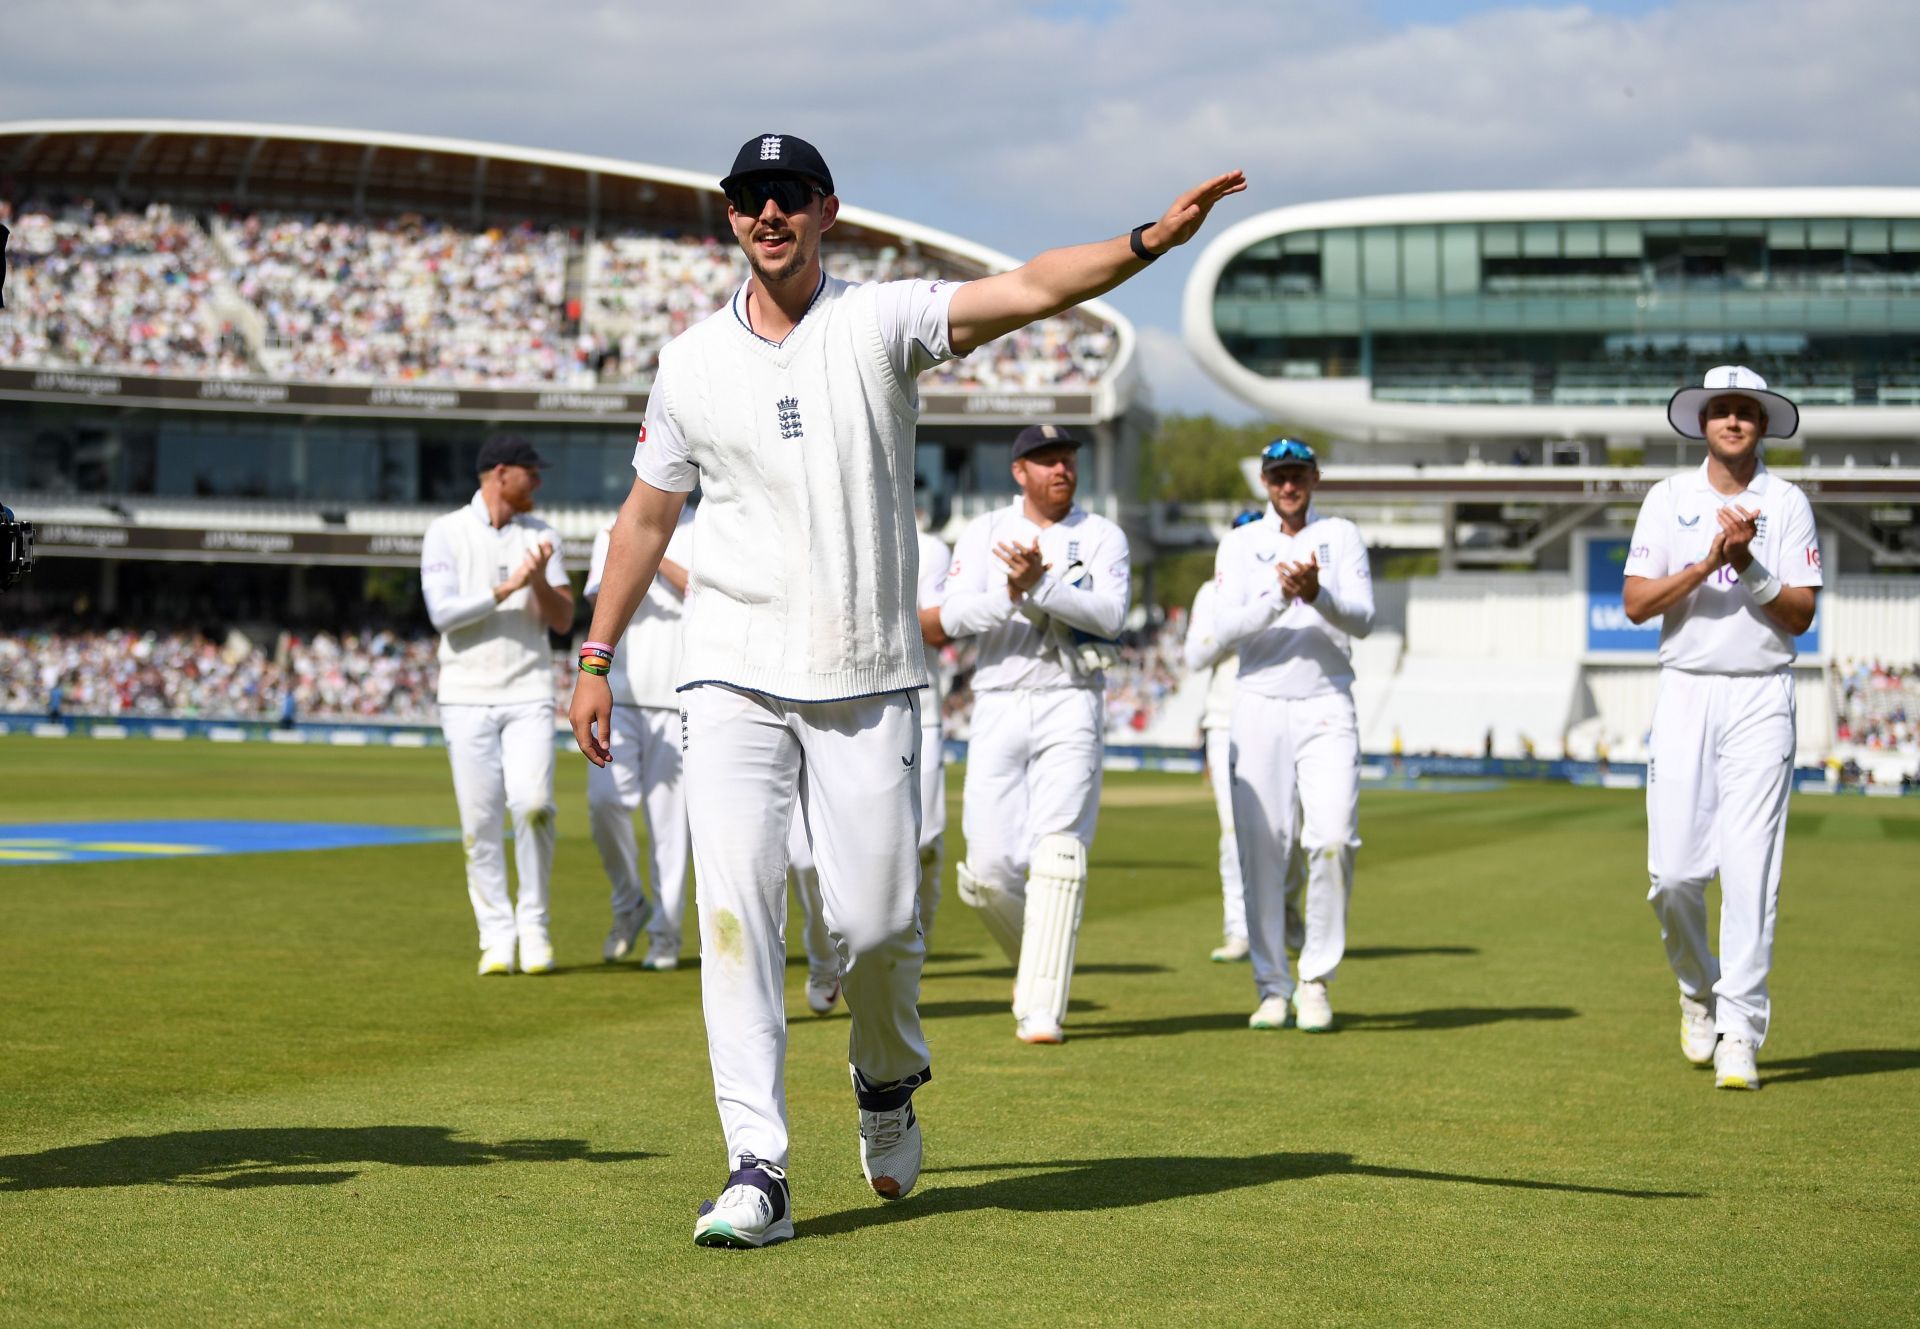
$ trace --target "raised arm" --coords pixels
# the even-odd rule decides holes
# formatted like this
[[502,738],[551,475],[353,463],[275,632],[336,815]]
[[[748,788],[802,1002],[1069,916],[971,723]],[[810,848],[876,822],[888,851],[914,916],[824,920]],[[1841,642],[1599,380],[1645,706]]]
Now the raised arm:
[[1145,228],[1139,239],[1151,257],[1143,260],[1134,253],[1130,235],[1046,251],[1016,269],[966,283],[955,292],[948,314],[954,354],[963,355],[994,339],[1105,293],[1145,268],[1151,259],[1187,241],[1199,230],[1213,206],[1223,198],[1247,189],[1244,174],[1237,170],[1215,177],[1181,195],[1160,219]]
[[[675,527],[687,494],[658,489],[637,477],[615,520],[588,636],[590,640],[616,645],[654,577]],[[571,725],[581,750],[598,765],[606,765],[611,756],[607,743],[612,708],[611,693],[605,677],[580,672],[570,710]]]

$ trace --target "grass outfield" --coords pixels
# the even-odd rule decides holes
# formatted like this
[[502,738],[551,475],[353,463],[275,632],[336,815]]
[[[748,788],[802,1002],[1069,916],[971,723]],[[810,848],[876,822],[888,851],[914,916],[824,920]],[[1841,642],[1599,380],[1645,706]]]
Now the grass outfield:
[[[1205,962],[1219,919],[1211,796],[1190,776],[1109,778],[1065,1047],[1029,1048],[1011,1038],[1008,967],[948,884],[922,995],[938,1078],[919,1096],[930,1169],[909,1201],[882,1207],[862,1182],[845,1063],[846,1020],[806,1014],[803,966],[789,967],[796,1242],[753,1254],[694,1249],[690,1224],[725,1174],[692,967],[665,976],[598,964],[606,891],[585,824],[583,763],[563,760],[554,915],[561,974],[481,981],[455,845],[0,868],[0,1318],[10,1324],[936,1323],[1507,1324],[1914,1323],[1920,1283],[1920,1009],[1908,997],[1920,953],[1920,800],[1798,799],[1793,808],[1773,981],[1779,1013],[1757,1094],[1718,1093],[1679,1057],[1675,1000],[1645,893],[1640,795],[1545,785],[1463,795],[1366,791],[1350,954],[1333,992],[1341,1027],[1330,1036],[1249,1032],[1249,971]],[[0,739],[0,821],[219,818],[451,825],[454,802],[442,752]]]

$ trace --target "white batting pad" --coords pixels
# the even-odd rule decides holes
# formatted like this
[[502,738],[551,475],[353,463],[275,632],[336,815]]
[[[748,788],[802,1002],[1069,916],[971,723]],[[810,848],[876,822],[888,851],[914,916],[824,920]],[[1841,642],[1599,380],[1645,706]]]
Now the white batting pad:
[[1025,940],[1019,956],[1016,1016],[1044,1016],[1057,1025],[1063,1023],[1067,1008],[1077,934],[1083,910],[1087,874],[1085,846],[1069,835],[1049,834],[1038,840],[1031,858],[1024,922]]
[[965,860],[956,865],[957,889],[962,901],[976,909],[985,928],[1011,961],[1017,964],[1021,955],[1024,906],[1019,899],[994,887],[974,876]]

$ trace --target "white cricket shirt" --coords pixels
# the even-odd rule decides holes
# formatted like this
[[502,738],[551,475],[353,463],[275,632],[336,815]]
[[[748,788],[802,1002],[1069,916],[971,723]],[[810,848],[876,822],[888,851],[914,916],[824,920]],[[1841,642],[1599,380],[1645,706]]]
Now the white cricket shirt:
[[[1063,520],[1042,528],[1025,516],[1023,498],[975,518],[962,533],[949,568],[941,624],[950,637],[979,636],[973,691],[1078,687],[1104,690],[1104,673],[1083,673],[1066,662],[1075,645],[1075,632],[1099,639],[1114,639],[1123,628],[1130,600],[1130,550],[1125,533],[1112,521],[1073,505]],[[1007,568],[992,552],[1001,543],[1031,545],[1037,538],[1048,570],[1018,604],[1009,597]]]
[[1232,703],[1237,684],[1238,658],[1236,653],[1222,648],[1218,640],[1213,609],[1217,591],[1214,580],[1203,582],[1196,593],[1189,615],[1187,632],[1183,646],[1183,660],[1191,673],[1208,672],[1209,678],[1201,724],[1202,730],[1225,728],[1231,724]]
[[[1213,607],[1215,636],[1221,648],[1239,650],[1238,687],[1252,694],[1290,700],[1352,690],[1351,640],[1369,633],[1375,611],[1365,543],[1356,525],[1342,517],[1321,518],[1311,510],[1299,535],[1287,536],[1277,516],[1230,530],[1216,556],[1217,599]],[[1277,565],[1310,561],[1318,565],[1319,591],[1312,604],[1287,597],[1279,586]]]
[[679,686],[716,682],[790,701],[832,701],[922,687],[925,659],[915,606],[919,546],[912,508],[919,373],[953,356],[947,315],[955,284],[918,280],[858,285],[824,276],[810,308],[778,345],[751,331],[744,284],[730,303],[664,346],[633,466],[640,479],[662,490],[686,492],[699,483],[705,496],[695,529]]
[[[1623,575],[1651,579],[1665,576],[1704,559],[1719,528],[1716,511],[1732,503],[1759,513],[1757,535],[1750,547],[1755,561],[1788,586],[1823,586],[1820,551],[1810,504],[1797,486],[1772,476],[1761,462],[1746,490],[1737,496],[1722,495],[1710,485],[1704,462],[1699,468],[1661,481],[1647,493],[1636,522]],[[1794,641],[1765,614],[1728,564],[1663,615],[1659,657],[1663,666],[1693,672],[1723,674],[1765,674],[1790,665],[1796,656]]]
[[559,588],[568,585],[557,534],[545,521],[520,513],[495,529],[479,492],[466,507],[433,520],[423,540],[421,556],[422,587],[430,619],[440,633],[437,699],[442,704],[501,704],[553,700],[552,648],[531,587],[523,587],[496,604],[492,593],[543,537],[551,542],[555,551],[546,563],[546,581]]
[[[916,609],[936,608],[944,604],[951,551],[938,537],[923,531],[918,533],[919,570],[916,597]],[[929,700],[922,712],[923,727],[939,727],[943,697],[938,648],[925,645],[923,637],[923,645]]]
[[[674,693],[680,659],[683,598],[664,578],[656,575],[618,644],[608,680],[614,703],[677,710],[679,702]],[[676,527],[662,557],[689,568],[694,510],[683,507]],[[609,522],[596,536],[583,594],[590,599],[598,594],[608,554],[613,523]]]

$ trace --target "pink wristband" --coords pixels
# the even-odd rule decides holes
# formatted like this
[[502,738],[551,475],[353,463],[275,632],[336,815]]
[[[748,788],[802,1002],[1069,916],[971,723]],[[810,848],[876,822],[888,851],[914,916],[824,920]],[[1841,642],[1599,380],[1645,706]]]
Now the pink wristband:
[[614,649],[612,645],[606,643],[593,641],[588,641],[583,643],[581,649],[594,648],[606,651],[611,654]]

